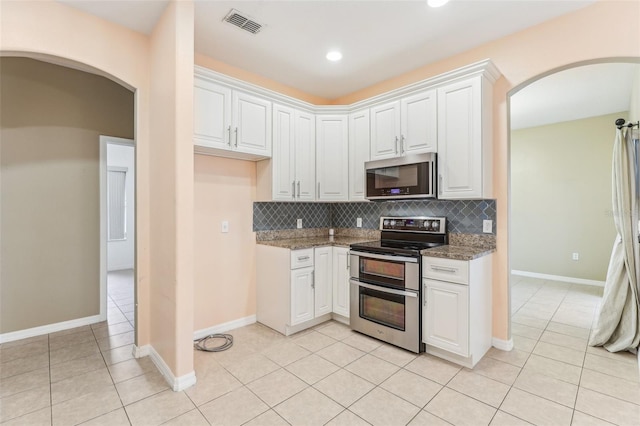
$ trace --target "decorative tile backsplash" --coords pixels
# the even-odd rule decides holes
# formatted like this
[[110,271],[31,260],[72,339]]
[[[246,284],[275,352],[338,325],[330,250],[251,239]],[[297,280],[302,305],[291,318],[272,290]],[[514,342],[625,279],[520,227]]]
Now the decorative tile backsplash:
[[482,234],[482,220],[493,220],[494,236],[496,227],[496,200],[430,200],[426,201],[403,201],[339,203],[291,202],[254,202],[253,207],[253,231],[292,229],[296,228],[296,219],[302,219],[303,228],[356,228],[356,218],[362,218],[364,229],[378,229],[380,216],[443,216],[448,218],[448,232],[455,233]]

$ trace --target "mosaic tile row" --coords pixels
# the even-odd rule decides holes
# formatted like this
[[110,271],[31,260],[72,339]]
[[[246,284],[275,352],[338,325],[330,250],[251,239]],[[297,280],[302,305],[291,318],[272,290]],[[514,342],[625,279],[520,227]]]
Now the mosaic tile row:
[[482,234],[482,220],[493,220],[494,236],[496,227],[496,200],[429,200],[427,201],[402,201],[339,203],[291,202],[256,202],[253,206],[253,231],[295,229],[297,219],[302,219],[303,228],[355,228],[357,218],[362,218],[362,228],[367,229],[378,229],[380,216],[443,216],[448,218],[448,230],[452,233]]

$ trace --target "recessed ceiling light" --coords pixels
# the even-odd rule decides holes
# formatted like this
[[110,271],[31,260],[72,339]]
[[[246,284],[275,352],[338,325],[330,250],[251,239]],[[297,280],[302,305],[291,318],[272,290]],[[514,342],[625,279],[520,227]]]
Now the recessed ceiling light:
[[326,56],[326,58],[330,61],[334,61],[332,62],[338,61],[342,59],[342,53],[336,50],[332,50],[334,51],[329,51]]
[[427,4],[431,7],[436,8],[445,5],[450,0],[427,0]]

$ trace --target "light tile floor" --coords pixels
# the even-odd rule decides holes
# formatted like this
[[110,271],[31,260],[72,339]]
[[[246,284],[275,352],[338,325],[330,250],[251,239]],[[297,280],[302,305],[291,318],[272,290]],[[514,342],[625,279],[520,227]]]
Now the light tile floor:
[[514,277],[512,293],[514,351],[506,352],[492,349],[472,371],[425,354],[418,356],[361,335],[334,321],[287,338],[257,323],[233,331],[235,346],[222,353],[193,353],[198,383],[184,392],[172,392],[148,358],[131,358],[132,320],[123,288],[111,294],[109,322],[1,345],[0,422],[10,425],[70,425],[75,424],[104,425],[317,425],[488,425],[640,425],[640,380],[636,357],[630,353],[611,354],[600,348],[586,347],[590,327],[600,299],[601,289],[584,286]]

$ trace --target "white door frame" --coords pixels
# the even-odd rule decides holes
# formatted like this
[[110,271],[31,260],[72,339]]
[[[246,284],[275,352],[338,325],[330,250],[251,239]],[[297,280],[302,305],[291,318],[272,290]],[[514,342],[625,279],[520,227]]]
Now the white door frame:
[[135,148],[135,142],[134,140],[108,136],[100,135],[99,173],[100,201],[100,315],[100,321],[107,321],[107,250],[108,252],[107,223],[108,218],[107,207],[107,145],[109,144],[130,146]]

